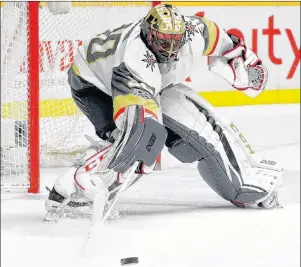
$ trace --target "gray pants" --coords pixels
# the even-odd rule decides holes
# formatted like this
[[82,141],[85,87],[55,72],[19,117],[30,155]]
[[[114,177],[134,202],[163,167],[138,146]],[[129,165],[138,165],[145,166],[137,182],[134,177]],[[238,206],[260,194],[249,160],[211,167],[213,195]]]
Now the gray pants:
[[113,140],[108,139],[107,133],[112,132],[116,127],[115,123],[113,119],[113,105],[112,96],[108,95],[99,89],[94,85],[83,79],[75,74],[72,69],[69,69],[68,74],[68,80],[71,90],[72,96],[78,108],[82,111],[95,127],[96,134],[102,139],[112,142]]

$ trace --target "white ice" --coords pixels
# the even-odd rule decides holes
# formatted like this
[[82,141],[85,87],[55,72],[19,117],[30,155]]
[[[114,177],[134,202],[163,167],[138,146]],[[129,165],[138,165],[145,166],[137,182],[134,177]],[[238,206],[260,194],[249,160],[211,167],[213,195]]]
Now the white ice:
[[272,106],[256,106],[225,108],[219,108],[223,115],[234,121],[258,153],[280,162],[285,169],[282,188],[278,196],[284,209],[268,210],[248,210],[236,208],[216,195],[205,183],[200,176],[194,164],[181,165],[180,163],[165,156],[163,160],[164,169],[160,172],[156,172],[142,179],[125,193],[116,207],[120,214],[118,218],[110,220],[90,241],[87,252],[83,253],[82,247],[89,231],[90,219],[63,219],[57,223],[44,223],[43,219],[45,215],[44,202],[47,196],[45,185],[51,186],[62,169],[42,169],[42,178],[41,193],[37,195],[3,193],[1,197],[1,263],[3,267],[70,267],[111,267],[120,266],[120,258],[136,256],[140,261],[137,267],[265,267],[300,267],[300,116],[299,105],[274,105]]

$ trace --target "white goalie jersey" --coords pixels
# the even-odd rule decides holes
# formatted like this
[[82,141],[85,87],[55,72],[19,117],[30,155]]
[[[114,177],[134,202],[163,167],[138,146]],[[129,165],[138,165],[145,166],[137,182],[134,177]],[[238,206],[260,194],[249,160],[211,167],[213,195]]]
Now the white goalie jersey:
[[221,55],[221,53],[233,47],[233,43],[228,35],[224,32],[219,30],[217,25],[205,19],[201,19],[197,17],[185,17],[187,27],[186,42],[178,53],[178,61],[167,64],[158,64],[155,57],[140,37],[140,25],[142,21],[135,22],[131,24],[124,25],[112,31],[107,31],[93,38],[86,41],[80,48],[75,58],[75,62],[73,68],[76,73],[86,80],[92,83],[108,94],[112,95],[111,85],[114,69],[119,67],[123,63],[136,81],[141,81],[153,89],[152,93],[158,93],[159,91],[172,83],[175,84],[182,82],[190,75],[195,68],[199,57],[210,55]]
[[[223,30],[218,27],[215,23],[204,18],[184,16],[186,30],[185,31],[185,42],[178,52],[176,61],[168,63],[159,63],[141,36],[141,28],[142,20],[126,25],[124,25],[112,31],[109,30],[86,41],[78,50],[72,69],[74,74],[81,77],[109,95],[113,96],[114,116],[114,121],[118,117],[119,111],[123,108],[130,105],[143,105],[148,113],[155,117],[159,109],[159,105],[154,97],[163,89],[169,86],[181,83],[189,76],[193,73],[200,61],[200,57],[206,56],[210,56],[211,60],[209,65],[209,69],[223,77],[234,86],[244,90],[248,89],[248,74],[243,65],[237,60],[234,67],[227,63],[233,58],[238,57],[246,47],[244,44],[234,42],[232,38]],[[256,55],[251,51],[251,56]],[[240,63],[240,68],[236,67]],[[238,69],[239,74],[235,73]]]

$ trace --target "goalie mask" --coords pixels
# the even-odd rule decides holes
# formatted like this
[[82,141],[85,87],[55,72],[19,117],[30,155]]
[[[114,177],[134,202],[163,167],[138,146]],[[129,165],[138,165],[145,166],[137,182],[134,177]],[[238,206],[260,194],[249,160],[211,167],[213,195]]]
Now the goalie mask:
[[157,59],[159,63],[168,63],[177,60],[177,54],[180,49],[185,43],[185,22],[183,18],[178,9],[171,5],[167,4],[162,4],[156,6],[152,8],[144,19],[141,26],[142,30],[142,34],[149,48],[153,52]]

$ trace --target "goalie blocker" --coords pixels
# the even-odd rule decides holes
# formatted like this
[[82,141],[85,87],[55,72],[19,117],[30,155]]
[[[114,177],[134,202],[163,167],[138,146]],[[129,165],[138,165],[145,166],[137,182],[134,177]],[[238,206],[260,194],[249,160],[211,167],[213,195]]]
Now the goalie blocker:
[[[125,108],[122,125],[122,131],[116,128],[112,134],[116,138],[113,144],[107,143],[107,146],[93,146],[82,159],[57,180],[46,202],[46,209],[55,214],[57,210],[61,211],[61,205],[64,204],[67,211],[71,207],[83,207],[90,206],[93,202],[95,197],[99,192],[103,192],[104,199],[102,204],[103,209],[109,200],[113,199],[127,174],[136,161],[140,162],[128,186],[130,186],[139,179],[142,175],[152,171],[156,162],[157,157],[163,148],[167,135],[166,129],[154,119],[144,116],[144,108],[141,106],[130,106]],[[64,199],[70,199],[68,204],[64,203]]]

